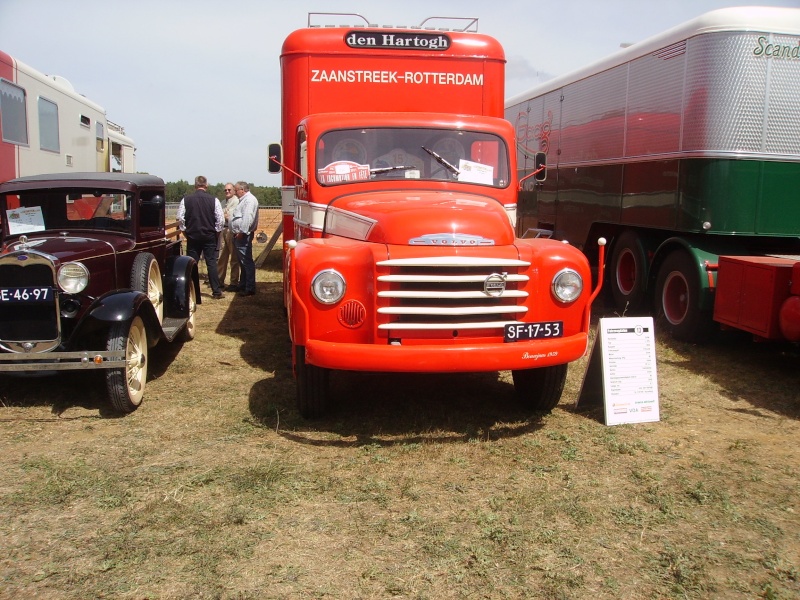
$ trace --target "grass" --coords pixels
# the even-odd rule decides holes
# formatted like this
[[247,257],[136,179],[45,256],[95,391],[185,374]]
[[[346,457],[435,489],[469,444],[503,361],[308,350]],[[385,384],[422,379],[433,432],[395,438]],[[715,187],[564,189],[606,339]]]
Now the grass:
[[705,347],[679,344],[657,336],[661,422],[605,428],[599,407],[574,408],[587,359],[571,366],[562,403],[549,415],[529,413],[516,404],[508,373],[415,376],[337,373],[331,379],[339,401],[329,417],[309,424],[297,415],[281,293],[279,257],[274,252],[258,275],[259,294],[253,298],[205,299],[198,313],[198,338],[182,347],[158,346],[151,354],[151,375],[142,407],[124,419],[106,413],[102,378],[83,373],[53,378],[0,378],[0,547],[0,598],[218,598],[222,599],[283,598],[800,598],[799,374],[796,354],[729,334]]

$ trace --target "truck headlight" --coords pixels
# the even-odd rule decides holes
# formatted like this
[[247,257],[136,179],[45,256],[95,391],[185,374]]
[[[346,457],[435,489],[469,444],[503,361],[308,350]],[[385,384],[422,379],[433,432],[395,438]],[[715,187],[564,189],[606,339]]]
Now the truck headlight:
[[561,302],[566,304],[574,302],[581,294],[583,289],[583,284],[581,276],[575,271],[571,269],[563,269],[553,278],[552,291],[555,297]]
[[345,293],[346,287],[346,283],[343,276],[333,269],[330,269],[319,272],[314,278],[311,285],[312,292],[315,298],[320,302],[324,304],[333,304],[341,300]]
[[89,271],[81,262],[69,262],[64,264],[58,269],[57,278],[60,287],[65,293],[76,294],[81,292],[87,287],[89,280]]

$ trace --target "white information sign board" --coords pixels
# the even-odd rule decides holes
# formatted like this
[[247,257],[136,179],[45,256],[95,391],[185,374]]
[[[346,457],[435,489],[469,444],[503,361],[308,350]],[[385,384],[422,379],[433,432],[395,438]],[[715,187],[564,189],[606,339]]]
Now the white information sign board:
[[599,320],[598,334],[594,344],[578,402],[593,403],[602,400],[606,425],[615,425],[627,423],[654,422],[660,419],[653,319],[649,317],[622,317],[618,318],[603,318]]
[[659,421],[659,410],[657,375],[653,321],[652,317],[621,317],[600,319],[599,334],[601,341],[605,412],[605,425]]

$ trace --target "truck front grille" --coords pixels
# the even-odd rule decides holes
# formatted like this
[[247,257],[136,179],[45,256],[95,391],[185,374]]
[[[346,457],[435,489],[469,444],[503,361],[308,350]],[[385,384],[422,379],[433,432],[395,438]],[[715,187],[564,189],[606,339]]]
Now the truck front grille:
[[46,302],[27,303],[23,302],[4,302],[0,304],[0,343],[10,343],[30,341],[51,341],[59,339],[59,313],[55,279],[55,267],[50,260],[35,254],[26,254],[26,260],[19,260],[17,253],[0,258],[0,288],[38,287],[51,289],[50,300]]
[[378,328],[398,337],[430,337],[430,333],[438,331],[449,336],[458,336],[462,330],[467,335],[501,335],[504,324],[518,321],[527,311],[526,300],[529,294],[522,289],[530,277],[523,272],[530,266],[529,262],[517,260],[451,256],[386,260],[378,262]]

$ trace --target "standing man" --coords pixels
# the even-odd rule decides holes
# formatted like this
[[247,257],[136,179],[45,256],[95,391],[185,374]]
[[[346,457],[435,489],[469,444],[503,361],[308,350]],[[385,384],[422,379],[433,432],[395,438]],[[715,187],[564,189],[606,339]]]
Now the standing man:
[[[239,201],[238,197],[234,192],[234,183],[226,183],[224,189],[226,200],[223,210],[225,219],[225,222],[220,241],[220,249],[218,261],[218,273],[221,286],[227,291],[237,291],[240,277],[240,265],[238,255],[233,242],[233,234],[230,228],[230,223],[234,208],[238,205]],[[225,281],[227,273],[229,259],[230,261],[230,283],[228,287],[225,287]]]
[[223,228],[224,220],[224,214],[219,200],[207,192],[207,179],[203,175],[195,177],[195,191],[182,199],[178,208],[177,219],[180,230],[184,233],[187,239],[187,254],[199,262],[201,253],[204,256],[207,268],[209,281],[212,289],[212,298],[219,299],[224,297],[220,285],[217,267],[217,248],[219,235]]
[[238,204],[233,211],[231,221],[231,230],[234,236],[234,245],[237,251],[241,268],[239,287],[239,296],[251,296],[256,294],[255,264],[253,257],[252,246],[254,233],[258,226],[258,200],[250,191],[249,184],[243,181],[238,181],[235,186],[235,192],[239,200]]

